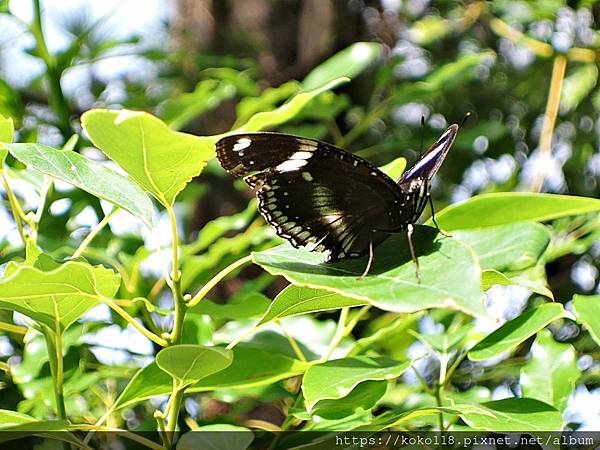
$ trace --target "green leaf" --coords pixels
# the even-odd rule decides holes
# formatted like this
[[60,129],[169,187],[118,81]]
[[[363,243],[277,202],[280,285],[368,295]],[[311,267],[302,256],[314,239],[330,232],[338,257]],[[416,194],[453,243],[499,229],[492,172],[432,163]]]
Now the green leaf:
[[340,77],[354,78],[370,65],[378,58],[382,51],[382,45],[370,42],[358,42],[337,53],[313,69],[304,79],[302,83],[302,88],[306,91],[314,90]]
[[551,406],[537,400],[528,398],[509,398],[501,400],[488,402],[478,405],[454,405],[448,409],[458,414],[472,429],[502,432],[516,432],[525,430],[529,432],[538,431],[557,431],[562,429],[563,423],[562,414]]
[[305,373],[302,384],[302,389],[307,411],[310,412],[319,401],[327,399],[338,399],[348,396],[357,385],[368,380],[374,381],[393,380],[401,375],[411,366],[409,361],[402,363],[385,357],[371,358],[363,356],[328,361],[323,363],[310,366]]
[[421,20],[415,21],[409,31],[410,35],[411,41],[416,43],[422,46],[427,45],[442,38],[452,30],[452,22],[437,15],[427,15]]
[[542,329],[554,320],[565,317],[565,312],[562,305],[558,303],[548,303],[527,311],[516,318],[507,322],[475,345],[468,353],[469,359],[473,361],[481,361],[489,359],[499,355],[515,347]]
[[560,109],[562,114],[569,112],[577,108],[581,101],[585,99],[596,85],[598,78],[598,69],[595,63],[583,64],[571,74],[564,79],[560,97]]
[[193,307],[190,311],[196,314],[204,314],[209,316],[214,319],[231,319],[236,320],[256,317],[264,314],[271,304],[270,299],[263,294],[258,292],[254,292],[246,295],[233,297],[230,302],[222,304],[218,304],[206,299],[200,302],[197,306]]
[[82,126],[94,144],[127,172],[130,177],[166,207],[172,207],[176,197],[193,177],[198,176],[214,152],[214,147],[208,139],[173,131],[163,122],[148,113],[128,110],[117,111],[96,109],[85,112],[82,117]]
[[270,111],[276,108],[277,104],[289,98],[298,92],[300,88],[298,81],[289,81],[277,87],[271,87],[266,89],[256,97],[245,97],[241,99],[236,108],[236,113],[237,117],[236,124],[242,124],[246,122],[255,114],[266,111]]
[[359,384],[345,397],[333,400],[329,399],[321,400],[313,407],[312,412],[313,417],[317,416],[329,420],[341,419],[352,415],[359,410],[367,411],[375,407],[378,401],[385,395],[388,385],[387,381],[366,381]]
[[226,424],[212,424],[195,428],[190,432],[183,434],[177,442],[176,450],[207,450],[211,449],[244,450],[248,448],[254,439],[254,435],[252,431],[247,428]]
[[453,237],[469,245],[477,255],[482,269],[493,269],[499,271],[510,271],[521,270],[535,265],[547,247],[550,241],[550,233],[547,228],[540,224],[532,222],[518,222],[509,224],[479,229],[461,230],[452,232]]
[[447,231],[476,228],[488,227],[523,221],[544,221],[566,216],[581,214],[600,210],[600,200],[593,198],[551,194],[539,194],[520,192],[507,192],[478,195],[464,202],[451,205],[440,212],[436,214],[436,221],[441,228]]
[[512,274],[505,274],[492,269],[482,271],[482,286],[484,290],[488,290],[492,285],[514,285],[523,287],[531,291],[547,297],[550,299],[554,300],[553,293],[547,288],[545,280],[533,279],[526,276],[528,272]]
[[14,124],[12,118],[6,118],[0,114],[0,166],[1,168],[7,155],[7,151],[2,143],[12,143],[14,134]]
[[475,256],[469,248],[456,240],[439,235],[431,227],[416,226],[413,238],[415,249],[419,262],[421,282],[416,279],[416,268],[411,258],[405,233],[392,235],[376,248],[374,263],[367,278],[359,279],[367,263],[366,257],[333,263],[323,263],[323,254],[294,249],[286,244],[266,251],[253,254],[253,261],[274,275],[282,275],[294,284],[333,291],[341,295],[366,301],[381,309],[397,312],[412,312],[436,307],[456,309],[476,316],[487,317],[483,304],[483,292],[480,286],[480,269]]
[[600,296],[585,296],[576,294],[573,298],[573,310],[578,322],[582,323],[596,343],[600,346]]
[[400,157],[395,159],[389,163],[378,168],[387,175],[393,180],[397,180],[400,178],[406,167],[407,163],[406,158]]
[[34,320],[47,326],[54,331],[63,331],[77,320],[102,299],[111,298],[116,292],[120,284],[120,276],[111,270],[100,266],[92,266],[84,262],[70,261],[55,269],[46,272],[30,266],[22,266],[11,276],[0,281],[0,308],[18,311]]
[[273,128],[294,118],[310,100],[322,93],[349,81],[348,78],[339,78],[311,91],[301,93],[295,96],[289,101],[275,110],[257,113],[249,119],[247,123],[236,129],[224,134],[209,137],[215,141],[227,135],[241,133],[254,132],[262,130],[266,128]]
[[[188,388],[186,392],[203,392],[223,388],[241,388],[268,385],[284,379],[303,374],[309,364],[277,354],[267,352],[257,348],[239,345],[233,350],[233,362],[226,369],[202,379],[199,383]],[[113,406],[114,410],[129,406],[150,398],[170,393],[172,389],[172,378],[157,366],[156,362],[152,362],[134,375]]]
[[125,209],[151,227],[152,223],[152,203],[148,197],[136,184],[126,177],[110,169],[90,160],[75,152],[58,150],[47,146],[36,144],[10,144],[5,146],[13,156],[26,165],[55,178],[62,180]]
[[257,325],[258,326],[262,325],[274,320],[278,320],[288,316],[303,314],[320,311],[330,310],[345,307],[365,305],[367,301],[350,298],[327,290],[310,288],[290,285],[278,294],[270,305],[268,309]]
[[156,355],[156,363],[158,367],[167,373],[182,387],[191,385],[208,376],[221,371],[231,365],[233,356],[231,350],[215,347],[208,347],[199,345],[183,344],[181,345],[174,345],[163,349]]
[[576,382],[580,375],[580,371],[577,366],[577,353],[572,345],[556,342],[548,329],[537,334],[536,339],[530,350],[531,358],[521,370],[520,382],[522,389],[522,396],[537,399],[553,406],[560,411],[564,411],[568,401],[575,387]]

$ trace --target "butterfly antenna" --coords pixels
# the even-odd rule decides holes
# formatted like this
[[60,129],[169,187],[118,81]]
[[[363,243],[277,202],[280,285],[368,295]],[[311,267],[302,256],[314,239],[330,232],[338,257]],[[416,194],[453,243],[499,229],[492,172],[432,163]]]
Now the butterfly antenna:
[[465,124],[470,116],[471,116],[471,112],[467,112],[464,117],[462,121],[459,126],[459,128],[462,128]]
[[420,146],[420,151],[419,153],[421,158],[423,153],[424,137],[425,117],[423,114],[421,117],[421,127]]

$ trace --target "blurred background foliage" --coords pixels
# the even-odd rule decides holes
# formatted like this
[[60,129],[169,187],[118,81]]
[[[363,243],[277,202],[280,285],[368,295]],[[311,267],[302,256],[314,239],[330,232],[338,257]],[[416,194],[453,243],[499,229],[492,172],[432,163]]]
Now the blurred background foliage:
[[[0,1],[0,114],[14,118],[19,142],[37,142],[59,147],[80,130],[79,115],[91,107],[142,109],[157,115],[175,129],[199,135],[220,134],[244,122],[256,112],[272,110],[296,94],[342,74],[352,76],[352,82],[314,100],[279,131],[330,141],[381,166],[402,155],[413,164],[423,143],[432,143],[448,124],[461,121],[467,111],[473,113],[432,186],[436,209],[481,193],[504,191],[538,191],[596,197],[600,194],[600,91],[597,87],[600,7],[595,1],[538,0],[534,1],[320,0],[194,0],[106,2],[103,12],[86,1],[4,1]],[[201,177],[187,187],[176,205],[183,232],[183,272],[187,290],[203,284],[222,268],[251,251],[272,245],[274,236],[258,216],[250,192],[212,161]],[[67,364],[73,376],[67,386],[69,408],[93,423],[121,390],[119,383],[154,352],[148,342],[133,335],[118,317],[102,317],[101,312],[66,335]],[[91,260],[117,268],[123,276],[122,299],[143,295],[160,306],[168,307],[160,265],[168,222],[162,215],[152,234],[120,212],[85,255]],[[595,215],[555,221],[546,272],[556,300],[567,303],[574,295],[599,293],[598,283],[600,219]],[[106,214],[99,199],[57,183],[48,196],[39,245],[57,256],[68,256],[88,230]],[[0,339],[0,357],[23,358],[17,377],[19,389],[7,377],[1,390],[2,406],[45,417],[48,403],[41,401],[49,370],[35,338],[25,344],[10,332]],[[190,416],[209,422],[228,415],[277,422],[280,413],[272,402],[289,394],[279,383],[240,392],[226,391],[185,403]],[[582,400],[598,396],[599,351],[578,327],[567,322],[553,330],[558,341],[571,343],[581,350]],[[455,373],[465,388],[477,382],[497,395],[519,389],[520,355],[495,369],[463,367]],[[225,325],[229,319],[253,318],[252,311],[219,309],[210,320],[200,311],[191,315],[186,329],[198,343],[235,337],[237,329]],[[234,302],[246,293],[261,290],[271,298],[285,285],[253,266],[212,293],[213,300]],[[487,301],[502,300],[497,316],[505,320],[516,317],[530,300],[531,292],[514,286],[491,288]],[[4,199],[0,211],[0,264],[23,252]],[[292,326],[311,330],[313,351],[325,345],[333,331],[332,314],[320,314],[317,319],[299,318]],[[15,191],[32,207],[39,178],[10,157],[7,162],[16,183]],[[430,333],[449,321],[443,311],[407,317],[404,327]],[[128,428],[142,427],[153,419],[141,405],[121,415]],[[386,312],[357,327],[357,337],[371,334],[394,318]],[[394,356],[406,355],[415,338],[409,337],[402,341],[376,341]],[[287,345],[283,337],[270,330],[261,337],[266,349]],[[418,405],[422,399],[399,387],[396,400]],[[101,157],[81,138],[75,148],[93,159]],[[169,318],[153,312],[148,322],[166,330]],[[435,359],[428,359],[422,370],[435,373]],[[571,421],[583,423],[590,418],[573,411]]]

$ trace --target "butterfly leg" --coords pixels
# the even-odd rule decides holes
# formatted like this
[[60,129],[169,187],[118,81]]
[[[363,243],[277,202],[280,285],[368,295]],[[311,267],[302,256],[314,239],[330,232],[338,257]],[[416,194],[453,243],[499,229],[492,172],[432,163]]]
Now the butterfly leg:
[[421,282],[419,268],[419,263],[415,253],[412,238],[414,232],[414,228],[412,224],[408,224],[407,229],[407,238],[412,259],[415,265],[415,272],[419,285]]
[[427,194],[429,205],[430,205],[432,222],[433,222],[436,228],[443,236],[447,237],[451,237],[451,235],[441,230],[437,223],[435,219],[435,214],[431,195],[429,193]]
[[361,275],[360,278],[362,278],[366,277],[370,270],[374,259],[374,252],[372,239],[369,244],[369,257],[366,268],[365,269]]

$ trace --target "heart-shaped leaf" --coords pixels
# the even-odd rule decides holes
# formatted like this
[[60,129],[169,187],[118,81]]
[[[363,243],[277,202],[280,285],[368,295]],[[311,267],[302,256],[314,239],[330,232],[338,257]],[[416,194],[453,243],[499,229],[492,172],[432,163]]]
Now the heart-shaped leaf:
[[207,139],[171,130],[163,121],[147,113],[127,110],[116,111],[110,110],[94,109],[82,114],[82,125],[92,142],[110,158],[123,168],[136,183],[149,192],[165,207],[172,207],[176,197],[193,177],[198,176],[214,152],[214,146]]
[[600,346],[600,296],[593,296],[575,295],[573,298],[573,310],[578,322],[582,323],[589,332],[596,343]]
[[419,263],[421,282],[416,279],[416,267],[411,258],[405,234],[392,235],[375,249],[375,260],[368,276],[359,279],[367,263],[366,257],[327,264],[323,263],[323,258],[321,254],[293,248],[286,244],[266,251],[253,254],[253,261],[275,275],[282,275],[294,284],[332,291],[348,297],[365,300],[381,309],[397,312],[412,312],[436,307],[456,309],[475,316],[487,317],[483,304],[483,294],[480,283],[481,272],[476,258],[471,249],[456,240],[439,235],[432,228],[417,226],[413,238],[414,244]]
[[50,271],[43,271],[35,267],[24,265],[10,276],[0,281],[0,308],[14,310],[23,314],[38,322],[48,326],[53,331],[63,331],[78,319],[101,299],[111,298],[116,292],[120,284],[120,276],[114,272],[101,266],[92,266],[86,263],[77,261],[70,261]]
[[[226,369],[202,379],[199,383],[188,388],[187,392],[201,392],[224,388],[240,388],[266,385],[301,374],[306,370],[308,364],[297,360],[256,348],[239,345],[233,351],[233,362]],[[152,362],[137,372],[123,391],[112,408],[117,409],[128,406],[153,397],[168,394],[172,389],[172,378],[157,366],[156,362]]]
[[232,362],[233,354],[230,350],[216,347],[210,347],[198,345],[182,344],[165,348],[158,353],[156,357],[156,363],[160,369],[167,373],[177,382],[180,387],[188,386],[195,383],[208,376],[221,371],[229,366]]
[[556,342],[548,330],[544,330],[536,335],[536,339],[530,350],[531,358],[521,370],[520,383],[524,397],[537,399],[553,406],[560,411],[564,411],[581,372],[577,366],[577,353],[572,345]]
[[507,192],[478,195],[464,202],[451,205],[436,214],[436,221],[442,229],[447,231],[488,227],[523,221],[544,221],[566,216],[581,214],[600,210],[600,199],[564,195],[517,192]]
[[271,304],[266,312],[257,325],[259,326],[271,321],[281,319],[285,317],[295,315],[327,310],[338,309],[344,307],[358,306],[367,304],[367,301],[346,297],[331,291],[290,285],[278,294]]
[[13,156],[26,165],[46,174],[71,184],[98,197],[121,207],[140,219],[148,226],[152,227],[152,202],[136,183],[114,171],[88,159],[81,155],[72,151],[65,151],[38,144],[9,144],[5,146]]
[[480,361],[492,358],[501,354],[515,347],[542,329],[554,320],[565,317],[565,312],[563,306],[559,303],[548,303],[527,311],[516,318],[507,322],[475,345],[468,353],[469,359],[473,361]]
[[319,401],[327,399],[337,399],[345,397],[359,384],[369,380],[373,381],[392,380],[403,374],[410,366],[410,361],[402,362],[382,357],[377,358],[361,357],[363,356],[328,361],[323,363],[310,366],[307,370],[303,379],[302,388],[307,411],[311,412],[313,408]]

